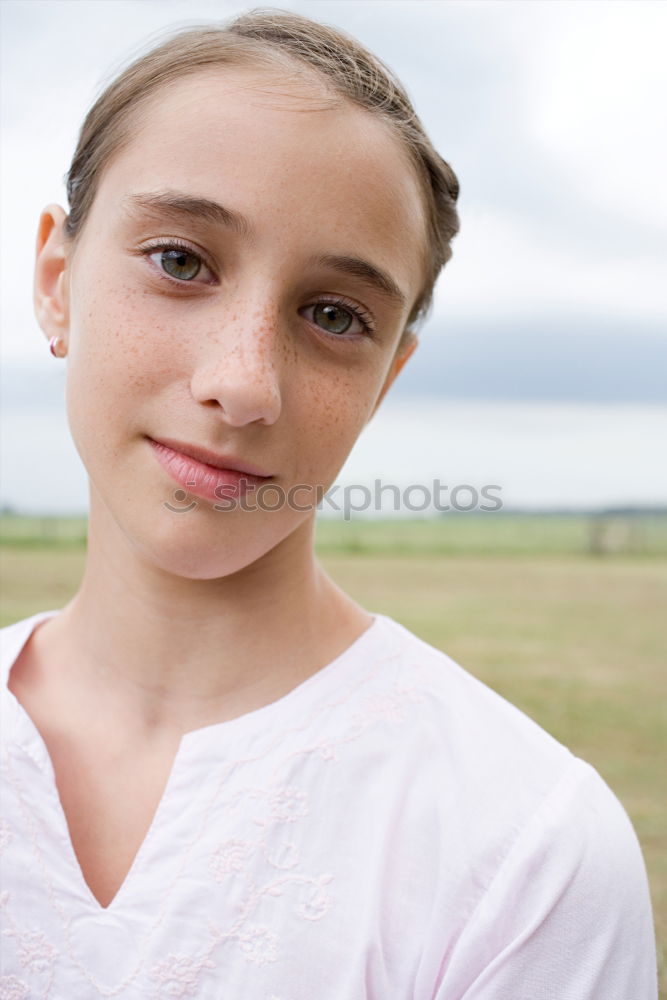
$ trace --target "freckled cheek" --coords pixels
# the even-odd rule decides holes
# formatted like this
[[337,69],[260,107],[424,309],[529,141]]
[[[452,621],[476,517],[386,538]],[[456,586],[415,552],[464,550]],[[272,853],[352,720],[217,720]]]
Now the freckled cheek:
[[101,288],[81,299],[77,315],[73,319],[71,360],[72,366],[84,373],[89,391],[113,386],[114,390],[127,393],[133,386],[146,389],[159,384],[164,375],[182,362],[182,339],[174,327],[157,308],[152,308],[145,295],[135,291],[120,292],[111,286]]
[[308,480],[321,481],[335,477],[364,427],[375,397],[375,380],[338,373],[328,373],[327,378],[304,381],[299,388],[300,403],[297,425],[306,441],[302,441],[302,476]]

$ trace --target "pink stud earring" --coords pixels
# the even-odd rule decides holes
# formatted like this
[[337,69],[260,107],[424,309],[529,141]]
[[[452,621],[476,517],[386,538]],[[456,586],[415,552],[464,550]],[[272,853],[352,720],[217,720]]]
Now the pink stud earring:
[[65,344],[64,340],[56,336],[50,337],[49,346],[50,350],[53,356],[57,358],[63,358],[66,354],[66,348],[64,351]]

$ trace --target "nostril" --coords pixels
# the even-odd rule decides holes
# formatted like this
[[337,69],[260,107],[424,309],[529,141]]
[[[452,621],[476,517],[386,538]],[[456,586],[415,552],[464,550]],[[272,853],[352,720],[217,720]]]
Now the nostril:
[[208,407],[217,406],[228,423],[237,426],[253,422],[275,423],[281,411],[281,390],[278,370],[273,361],[258,363],[257,358],[249,365],[247,355],[242,358],[237,350],[235,358],[228,354],[225,359],[215,358],[200,365],[191,378],[191,395],[196,402]]

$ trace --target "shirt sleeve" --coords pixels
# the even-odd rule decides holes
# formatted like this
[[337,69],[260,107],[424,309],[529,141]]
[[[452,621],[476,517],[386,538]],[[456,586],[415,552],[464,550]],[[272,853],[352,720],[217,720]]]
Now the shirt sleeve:
[[432,1000],[657,1000],[657,976],[655,938],[646,870],[636,834],[623,807],[594,768],[575,757],[570,766],[529,824],[521,831],[444,965]]

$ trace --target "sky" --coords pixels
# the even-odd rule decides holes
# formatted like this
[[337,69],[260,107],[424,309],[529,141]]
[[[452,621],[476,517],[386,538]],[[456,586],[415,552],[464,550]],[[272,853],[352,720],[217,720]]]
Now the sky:
[[[461,230],[437,287],[432,313],[421,330],[419,347],[398,378],[384,406],[408,407],[411,400],[432,400],[434,407],[478,401],[484,407],[570,407],[582,421],[600,407],[644,408],[647,436],[655,435],[667,410],[667,195],[667,124],[665,120],[667,4],[642,0],[314,0],[284,2],[279,5],[349,30],[381,57],[403,81],[436,147],[459,176]],[[11,455],[18,455],[38,393],[40,410],[61,424],[57,446],[67,451],[62,395],[64,374],[57,373],[32,309],[32,273],[39,211],[52,200],[67,207],[63,180],[84,114],[102,88],[134,57],[173,29],[233,15],[249,5],[221,0],[125,0],[6,0],[2,5],[0,104],[2,139],[0,170],[0,316],[3,369],[1,405],[12,434]],[[21,477],[10,459],[10,488],[2,484],[0,496],[21,500]]]

